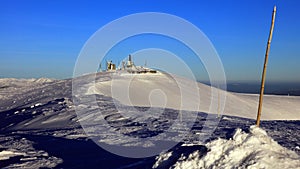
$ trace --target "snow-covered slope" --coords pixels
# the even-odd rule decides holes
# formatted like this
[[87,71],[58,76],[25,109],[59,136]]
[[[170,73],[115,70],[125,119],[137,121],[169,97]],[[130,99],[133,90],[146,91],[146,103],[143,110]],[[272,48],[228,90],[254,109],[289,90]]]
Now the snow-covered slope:
[[[47,81],[5,79],[0,81],[0,168],[73,168],[102,168],[151,168],[158,162],[157,168],[181,167],[187,164],[196,164],[205,168],[220,168],[215,164],[222,165],[229,162],[228,166],[244,166],[242,158],[256,163],[244,163],[250,166],[268,165],[266,168],[276,165],[284,168],[299,167],[294,164],[300,160],[290,149],[300,154],[299,121],[262,121],[261,126],[271,137],[281,145],[289,149],[282,148],[269,137],[264,135],[263,131],[252,128],[248,131],[249,126],[255,123],[254,119],[256,113],[258,96],[254,95],[222,92],[227,94],[225,109],[225,115],[218,118],[219,122],[216,126],[208,122],[205,127],[216,129],[212,134],[202,130],[204,123],[209,121],[207,113],[216,113],[208,111],[210,103],[210,87],[197,82],[200,97],[191,89],[192,85],[189,80],[177,77],[186,96],[186,104],[183,108],[187,110],[199,110],[196,120],[187,118],[182,122],[194,125],[187,135],[179,135],[182,131],[176,126],[172,126],[180,108],[181,95],[174,79],[164,74],[132,75],[122,75],[110,73],[98,73],[76,78],[82,95],[72,95],[72,79]],[[86,134],[79,122],[92,119],[94,123],[89,124],[92,128],[96,126],[98,141],[117,146],[141,146],[135,138],[151,138],[143,148],[152,149],[161,137],[154,138],[172,127],[177,134],[170,137],[165,137],[166,141],[173,141],[179,137],[182,141],[170,150],[156,157],[142,158],[130,158],[118,156],[108,152],[95,144]],[[270,96],[265,96],[265,108],[263,113],[272,117],[264,119],[299,119],[299,97]],[[115,95],[115,98],[125,104],[138,105],[137,110],[141,110],[141,114],[128,106],[124,105],[127,117],[121,116],[116,107],[114,100],[110,96],[111,88],[120,89],[122,94],[124,84],[128,84],[130,78],[129,88],[130,102],[122,99],[121,95]],[[84,111],[83,117],[77,115],[75,111],[76,100],[82,104],[78,107]],[[91,107],[89,102],[92,97],[96,97],[97,107]],[[161,116],[156,116],[163,108],[149,109],[150,106],[159,107],[167,107]],[[200,107],[196,109],[187,105],[196,103],[199,98]],[[126,136],[128,140],[113,134],[117,132],[116,131]],[[98,122],[101,116],[110,126]],[[232,138],[232,132],[237,128],[242,128],[245,132],[238,130]],[[286,159],[290,163],[283,167],[282,159]],[[207,140],[199,141],[201,136],[209,136]],[[241,151],[247,153],[242,156],[235,157]],[[194,111],[184,111],[187,115],[195,113]],[[96,78],[96,86],[92,81]],[[146,111],[153,111],[147,115]],[[267,161],[273,161],[269,165]],[[240,117],[251,117],[251,119]]]
[[[145,106],[164,107],[178,110],[182,109],[217,114],[217,111],[210,111],[209,107],[211,104],[212,99],[211,95],[212,87],[199,83],[196,84],[197,88],[196,91],[194,87],[195,82],[187,79],[175,76],[172,77],[163,73],[155,74],[120,74],[114,73],[109,79],[98,81],[91,85],[86,94],[102,94],[116,99],[122,103],[127,105],[140,106]],[[264,99],[262,117],[263,120],[300,120],[300,96],[286,96],[266,95]],[[258,95],[252,94],[244,94],[227,92],[219,89],[214,88],[212,89],[219,91],[217,93],[228,96],[226,98],[224,114],[254,119],[256,118],[258,99]],[[189,103],[187,106],[181,106],[182,102]],[[216,101],[217,99],[218,95],[214,95]],[[218,110],[216,108],[212,110]]]
[[[39,87],[41,87],[53,82],[57,81],[57,80],[45,78],[33,79],[24,79],[6,78],[2,78],[4,79],[0,79],[0,102],[3,102],[8,100],[13,101],[18,98],[16,98],[14,97],[18,94],[22,94],[35,90]],[[1,107],[4,104],[0,104],[0,111],[2,110]]]

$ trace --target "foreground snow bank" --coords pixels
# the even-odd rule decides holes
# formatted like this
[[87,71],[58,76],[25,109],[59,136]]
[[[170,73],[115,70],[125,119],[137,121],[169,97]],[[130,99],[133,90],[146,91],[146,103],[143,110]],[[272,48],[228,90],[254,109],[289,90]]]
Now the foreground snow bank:
[[[250,126],[250,133],[244,133],[241,129],[237,129],[232,139],[228,140],[224,139],[218,139],[208,143],[206,145],[208,152],[202,152],[196,149],[193,153],[191,153],[187,156],[181,156],[173,166],[172,168],[182,169],[203,168],[271,168],[300,168],[300,157],[296,153],[281,146],[270,137],[269,137],[265,131],[255,126]],[[156,161],[156,166],[152,166],[155,168],[159,165],[160,161]]]

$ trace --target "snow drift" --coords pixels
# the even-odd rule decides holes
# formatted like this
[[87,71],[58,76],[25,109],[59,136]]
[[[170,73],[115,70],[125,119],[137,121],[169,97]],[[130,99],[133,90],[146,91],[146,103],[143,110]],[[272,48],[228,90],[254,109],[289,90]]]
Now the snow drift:
[[[185,98],[184,101],[190,104],[183,108],[192,111],[198,111],[208,113],[217,114],[216,107],[213,107],[215,111],[210,111],[209,108],[213,97],[217,100],[218,95],[212,96],[211,91],[214,90],[221,94],[226,95],[226,100],[225,105],[222,105],[222,100],[220,101],[221,105],[225,107],[224,114],[228,115],[255,119],[256,117],[259,96],[255,94],[245,94],[229,92],[214,88],[210,86],[190,80],[185,78],[172,76],[163,73],[151,74],[123,74],[113,73],[109,74],[106,72],[104,73],[100,73],[99,76],[106,76],[105,80],[102,79],[90,84],[86,94],[100,94],[115,98],[123,104],[127,105],[151,107],[152,106],[169,108],[179,110],[182,103],[182,99],[183,93]],[[289,96],[265,95],[264,100],[262,114],[262,120],[300,120],[300,96]],[[130,91],[121,95],[114,95],[114,91],[121,93],[126,90]],[[196,83],[197,91],[192,87]],[[165,101],[167,104],[160,104]],[[181,90],[178,84],[182,86]],[[158,103],[154,102],[159,99]],[[125,88],[129,86],[129,90]]]
[[[296,153],[281,146],[275,141],[270,137],[269,137],[265,131],[255,126],[251,126],[248,134],[240,129],[236,129],[236,131],[232,139],[227,140],[225,139],[218,139],[210,142],[205,145],[209,151],[203,152],[200,150],[196,150],[188,155],[186,156],[181,156],[179,160],[170,168],[181,169],[214,168],[224,168],[226,169],[237,168],[300,168],[300,157]],[[173,152],[162,153],[162,154],[156,158],[157,160],[153,167],[153,168],[157,168],[167,160],[171,157]],[[195,146],[193,145],[184,145],[187,146]]]

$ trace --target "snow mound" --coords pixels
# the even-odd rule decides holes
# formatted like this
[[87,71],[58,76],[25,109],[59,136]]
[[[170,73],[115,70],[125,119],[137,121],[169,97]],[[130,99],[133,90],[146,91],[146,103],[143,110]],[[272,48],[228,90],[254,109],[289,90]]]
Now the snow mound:
[[[255,94],[246,94],[229,92],[219,89],[182,77],[169,74],[160,73],[158,74],[125,74],[121,73],[109,74],[106,72],[97,75],[99,79],[92,83],[88,84],[85,92],[86,95],[99,94],[114,98],[124,105],[148,107],[156,107],[169,108],[179,110],[183,110],[203,112],[210,114],[218,114],[220,109],[221,111],[224,105],[224,113],[225,115],[256,119],[257,113],[256,115],[259,98],[259,95]],[[265,95],[262,112],[262,120],[300,120],[300,96],[287,96]],[[226,100],[222,100],[222,96],[226,96]],[[214,96],[211,91],[216,91]]]
[[[228,140],[220,138],[206,144],[208,151],[206,152],[202,152],[196,149],[195,151],[186,156],[181,156],[177,161],[171,168],[179,169],[208,168],[222,168],[226,169],[237,168],[290,168],[300,168],[300,157],[296,153],[281,146],[275,141],[270,137],[269,137],[265,131],[255,126],[251,126],[249,134],[245,132],[240,129],[236,129],[234,136]],[[158,166],[152,166],[155,168]]]

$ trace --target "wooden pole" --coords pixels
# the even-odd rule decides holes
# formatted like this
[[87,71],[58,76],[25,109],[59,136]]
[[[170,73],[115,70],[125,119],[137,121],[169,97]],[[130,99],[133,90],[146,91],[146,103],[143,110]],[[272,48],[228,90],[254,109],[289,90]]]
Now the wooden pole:
[[262,106],[264,91],[265,79],[266,75],[266,71],[268,60],[268,58],[270,47],[271,42],[273,33],[275,19],[276,11],[276,7],[275,5],[273,11],[272,15],[272,19],[270,31],[268,40],[267,45],[265,56],[263,71],[261,83],[260,95],[259,100],[258,110],[256,124],[259,128],[260,123],[260,119],[261,115]]
[[220,116],[220,90],[218,85],[218,105],[217,109],[218,113],[218,119]]

